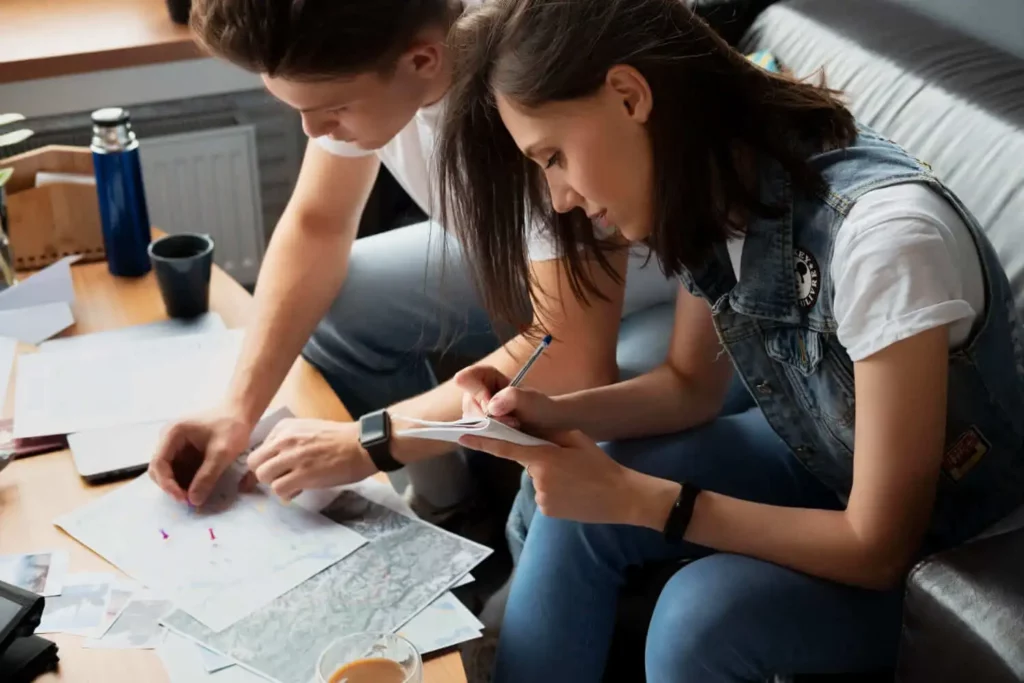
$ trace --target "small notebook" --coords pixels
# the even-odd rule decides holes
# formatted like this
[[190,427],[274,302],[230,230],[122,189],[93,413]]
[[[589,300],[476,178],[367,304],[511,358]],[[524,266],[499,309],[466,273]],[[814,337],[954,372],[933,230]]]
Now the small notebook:
[[394,416],[396,420],[416,425],[416,427],[395,431],[400,436],[457,443],[460,437],[467,435],[496,439],[525,446],[553,445],[549,442],[524,433],[491,418],[465,418],[451,422],[430,421]]

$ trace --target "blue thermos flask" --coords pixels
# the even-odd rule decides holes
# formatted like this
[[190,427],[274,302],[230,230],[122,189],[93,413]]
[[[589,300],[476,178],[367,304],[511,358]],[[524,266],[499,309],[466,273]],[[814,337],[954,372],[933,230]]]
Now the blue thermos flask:
[[151,233],[139,154],[139,144],[132,130],[128,111],[122,108],[114,107],[97,110],[92,113],[93,134],[91,146],[104,242],[109,270],[113,275],[131,277],[145,275],[151,268],[147,250],[150,242]]

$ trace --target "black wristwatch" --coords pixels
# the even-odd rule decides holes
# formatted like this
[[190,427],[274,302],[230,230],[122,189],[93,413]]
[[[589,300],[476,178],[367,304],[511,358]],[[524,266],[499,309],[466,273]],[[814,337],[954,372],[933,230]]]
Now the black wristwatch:
[[390,449],[391,427],[391,420],[387,410],[379,410],[363,415],[360,419],[360,431],[359,440],[361,445],[369,454],[371,460],[378,469],[383,472],[392,472],[402,468],[403,464],[397,461],[392,455]]
[[663,533],[665,540],[672,542],[681,542],[692,517],[696,498],[701,491],[700,487],[687,482],[682,484],[681,490],[669,514]]

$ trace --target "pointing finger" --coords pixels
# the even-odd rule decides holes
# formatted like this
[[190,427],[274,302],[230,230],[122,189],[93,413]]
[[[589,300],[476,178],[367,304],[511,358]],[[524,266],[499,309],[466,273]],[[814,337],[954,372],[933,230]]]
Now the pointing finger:
[[164,458],[159,458],[152,461],[149,467],[149,474],[152,480],[164,491],[177,501],[183,503],[187,501],[187,496],[184,490],[178,484],[175,480],[172,468],[169,462]]

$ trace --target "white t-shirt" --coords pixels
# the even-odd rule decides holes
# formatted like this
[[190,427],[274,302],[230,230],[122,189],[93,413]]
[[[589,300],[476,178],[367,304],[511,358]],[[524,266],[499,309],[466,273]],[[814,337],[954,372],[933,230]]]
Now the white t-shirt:
[[[837,338],[853,361],[861,360],[898,341],[942,325],[949,325],[949,345],[952,350],[964,345],[985,306],[985,288],[980,260],[973,238],[957,211],[940,195],[921,183],[905,183],[867,192],[855,203],[837,232],[830,272],[834,289],[833,311],[838,324]],[[733,269],[739,280],[743,239],[739,237],[728,244]]]
[[[392,140],[377,150],[369,151],[352,144],[325,137],[316,138],[316,144],[330,153],[342,156],[363,156],[376,155],[406,192],[427,215],[436,220],[439,213],[435,163],[433,159],[436,138],[441,122],[445,100],[419,109],[413,118]],[[626,280],[624,315],[661,303],[673,301],[679,288],[674,278],[668,278],[661,272],[656,259],[648,259],[648,248],[642,245],[635,245],[631,250]],[[548,261],[558,258],[556,245],[548,232],[540,227],[530,230],[527,247],[531,261]]]
[[[366,156],[377,154],[390,173],[422,210],[434,220],[438,217],[438,197],[433,156],[437,133],[440,126],[445,99],[436,103],[419,109],[412,120],[390,141],[378,150],[365,150],[353,144],[334,140],[328,137],[317,138],[317,143],[324,149],[339,156]],[[539,227],[531,230],[528,239],[528,255],[533,262],[558,259],[557,247],[547,230]]]

